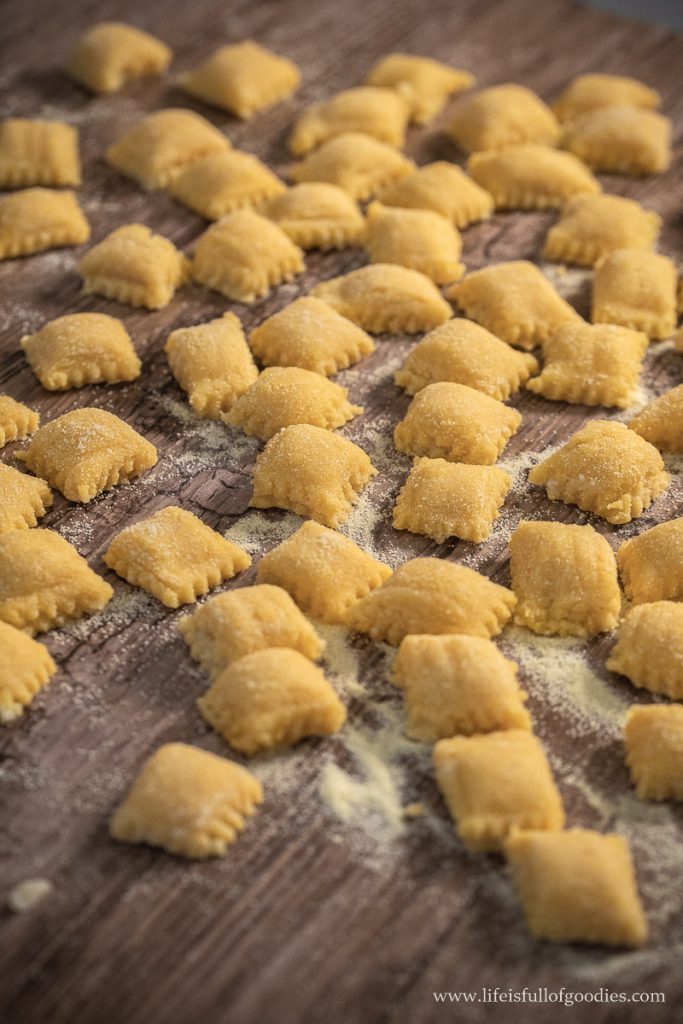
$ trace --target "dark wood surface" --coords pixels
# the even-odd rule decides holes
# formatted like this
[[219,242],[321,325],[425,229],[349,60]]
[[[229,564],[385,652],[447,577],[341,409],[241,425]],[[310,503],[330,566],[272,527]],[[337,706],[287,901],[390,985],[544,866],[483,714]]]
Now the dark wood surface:
[[[45,637],[60,673],[24,717],[0,734],[0,899],[25,877],[48,876],[55,888],[47,901],[23,917],[0,911],[0,1020],[5,1024],[191,1024],[353,1024],[504,1020],[674,1021],[681,994],[682,890],[681,815],[675,808],[639,806],[630,794],[616,720],[580,719],[579,688],[560,696],[550,680],[527,675],[535,726],[551,756],[571,824],[618,829],[631,837],[652,930],[649,946],[637,953],[548,946],[529,939],[499,858],[468,855],[454,837],[431,777],[429,749],[417,745],[401,758],[404,802],[422,801],[429,811],[390,843],[334,818],[318,796],[321,765],[331,758],[353,773],[358,769],[343,738],[303,744],[296,753],[261,762],[267,802],[225,860],[194,866],[147,848],[116,845],[107,838],[107,819],[145,757],[162,742],[181,739],[220,753],[229,751],[203,724],[193,703],[207,685],[174,628],[179,614],[169,612],[108,573],[117,595],[106,613]],[[80,127],[85,163],[84,204],[96,242],[115,226],[139,220],[189,247],[204,224],[163,194],[147,195],[104,165],[104,147],[142,113],[166,105],[189,105],[225,128],[232,140],[283,171],[287,162],[284,140],[293,116],[309,102],[359,82],[376,57],[396,49],[428,54],[473,70],[482,84],[520,80],[550,100],[574,73],[597,69],[633,74],[659,88],[681,139],[683,38],[560,1],[349,0],[345,3],[261,2],[90,0],[15,0],[2,6],[1,113],[59,116]],[[175,499],[222,531],[236,525],[247,508],[255,443],[191,417],[162,355],[169,330],[213,317],[229,306],[221,297],[194,286],[181,291],[167,309],[149,314],[80,295],[75,264],[81,252],[65,251],[0,264],[0,389],[39,408],[48,419],[76,406],[97,404],[121,415],[160,447],[160,465],[142,480],[79,508],[58,497],[44,525],[58,528],[104,573],[101,555],[114,531]],[[492,538],[479,548],[459,542],[441,545],[391,530],[390,508],[409,461],[391,452],[391,430],[407,404],[390,379],[411,341],[383,338],[371,359],[340,376],[367,413],[343,432],[365,446],[383,472],[368,492],[378,520],[351,519],[349,529],[394,563],[424,552],[462,560],[507,583],[506,535],[522,515],[593,522],[518,481]],[[144,361],[143,376],[131,385],[49,394],[42,391],[24,362],[18,338],[53,316],[80,310],[102,310],[123,318]],[[304,84],[297,96],[244,124],[187,100],[171,82],[218,44],[251,36],[298,61]],[[59,73],[60,61],[83,27],[104,17],[128,19],[162,36],[177,53],[169,78],[133,86],[115,97],[90,98]],[[433,991],[525,987],[665,992],[665,1006],[445,1006],[434,1003]],[[498,215],[465,233],[464,259],[470,268],[511,258],[535,258],[551,214]],[[514,400],[525,416],[505,458],[560,442],[596,411],[525,396]],[[680,156],[667,176],[645,180],[603,179],[607,189],[638,198],[666,218],[660,248],[682,258]],[[351,725],[368,733],[399,700],[385,678],[386,653],[362,638],[353,639],[366,693],[349,695]],[[233,306],[248,328],[320,280],[363,263],[359,250],[309,257],[304,278],[250,307]],[[618,529],[593,521],[615,546],[625,537],[682,511],[678,477],[668,492],[636,523]],[[683,360],[666,345],[653,346],[647,358],[646,388],[657,393],[681,381]],[[440,130],[449,112],[432,126],[411,131],[408,149],[419,161],[460,158]],[[610,639],[589,644],[588,655],[602,680],[601,707],[644,698],[601,668]],[[260,515],[263,551],[274,544],[292,518],[275,511]],[[587,314],[589,274],[568,274],[563,287],[580,312]]]

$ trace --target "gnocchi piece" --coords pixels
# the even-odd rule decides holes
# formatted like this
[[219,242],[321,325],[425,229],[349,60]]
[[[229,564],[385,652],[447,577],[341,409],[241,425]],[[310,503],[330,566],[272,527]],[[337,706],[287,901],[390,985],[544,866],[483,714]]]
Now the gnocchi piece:
[[640,108],[625,106],[593,110],[577,117],[565,128],[561,145],[597,172],[624,174],[639,176],[661,173],[669,168],[671,161],[671,120],[654,111]]
[[222,417],[224,423],[240,428],[247,434],[267,441],[283,428],[296,424],[309,424],[329,430],[334,430],[362,412],[362,408],[348,402],[348,390],[316,373],[296,367],[272,367],[264,370],[258,378]]
[[130,224],[116,229],[87,252],[78,265],[78,270],[83,278],[83,289],[86,294],[97,294],[130,306],[159,309],[168,305],[176,291],[189,277],[189,263],[168,238],[154,233],[143,224]]
[[121,483],[129,482],[156,464],[157,452],[155,447],[120,418],[102,409],[85,407],[63,414],[40,428],[27,449],[16,453],[16,457],[25,463],[28,469],[57,489],[70,501],[87,503],[99,494]]
[[53,249],[80,245],[89,239],[90,227],[72,191],[60,191],[36,187],[24,189],[15,193],[0,197],[0,260],[29,255]]
[[246,655],[269,648],[289,648],[316,662],[321,656],[325,645],[312,626],[297,607],[287,591],[280,587],[266,583],[241,588],[220,594],[210,599],[196,611],[180,620],[178,628],[189,647],[192,656],[213,680],[230,664]]
[[437,558],[415,558],[404,563],[378,588],[360,600],[350,611],[348,621],[351,627],[370,636],[373,640],[383,640],[397,646],[407,634],[464,634],[489,638],[499,633],[512,614],[516,601],[512,591],[496,584],[472,569]]
[[367,76],[366,85],[394,89],[403,97],[409,107],[411,121],[422,125],[430,121],[441,111],[449,97],[470,88],[476,79],[467,71],[455,68],[427,57],[401,53],[391,53],[376,63]]
[[661,98],[657,92],[636,79],[631,77],[597,73],[578,75],[566,87],[553,106],[554,112],[561,122],[573,121],[577,117],[597,109],[627,106],[646,109],[652,109],[659,106]]
[[531,469],[528,478],[531,483],[545,487],[549,499],[576,505],[583,510],[594,513],[612,524],[620,525],[640,516],[669,485],[671,476],[666,472],[659,451],[621,423],[612,421],[592,420],[556,452]]
[[460,229],[464,228],[473,223],[489,218],[494,208],[493,197],[455,165],[445,161],[438,161],[418,168],[396,181],[390,182],[378,190],[377,198],[386,206],[431,210],[444,216]]
[[195,747],[180,743],[168,743],[157,749],[145,763],[127,795],[115,812],[110,822],[110,833],[114,839],[131,843],[144,843],[190,859],[201,859],[223,856],[245,826],[245,819],[251,816],[264,797],[261,786],[254,776],[238,764]]
[[40,417],[36,411],[6,395],[0,395],[0,447],[19,439],[23,439],[35,432],[38,428]]
[[538,371],[538,362],[532,355],[516,351],[482,327],[466,319],[456,318],[437,328],[424,337],[409,354],[402,368],[394,374],[395,382],[411,396],[430,384],[445,381],[465,385],[503,402],[525,384],[531,374]]
[[250,303],[267,294],[272,287],[290,280],[304,269],[303,253],[277,225],[250,209],[240,209],[222,217],[203,234],[197,243],[192,264],[192,275],[196,281],[222,294],[233,301]]
[[619,249],[627,248],[645,250],[651,250],[656,242],[661,224],[661,218],[652,211],[646,210],[633,200],[619,196],[609,195],[578,196],[566,204],[557,223],[548,231],[543,248],[543,257],[551,261],[571,263],[581,266],[592,267],[603,257]]
[[20,342],[27,360],[42,386],[48,390],[63,390],[100,382],[113,383],[133,380],[140,376],[141,364],[125,326],[118,320],[108,315],[96,313],[75,313],[52,320],[37,332],[22,337]]
[[327,736],[339,731],[346,719],[345,708],[320,669],[298,651],[286,648],[271,647],[239,657],[220,673],[209,689],[196,703],[203,717],[235,750],[250,756],[274,748],[291,746],[309,736]]
[[592,305],[592,319],[594,323],[611,323],[642,331],[654,339],[666,338],[673,334],[676,326],[676,304],[677,274],[673,262],[663,255],[638,249],[616,249],[599,260],[595,268]]
[[0,189],[21,188],[29,186],[78,186],[81,182],[81,174],[77,130],[64,122],[18,118],[8,118],[0,123]]
[[627,841],[617,834],[601,834],[595,831],[577,828],[561,831],[533,830],[513,830],[505,844],[505,851],[529,929],[536,938],[559,942],[580,942],[636,947],[643,944],[647,936],[647,924],[637,889],[633,866]]
[[359,244],[365,232],[365,220],[356,202],[339,186],[322,182],[302,182],[277,195],[265,204],[261,212],[277,224],[291,239],[295,244],[306,250],[317,248],[324,250],[341,249]]
[[124,175],[136,181],[145,190],[152,191],[167,188],[178,174],[192,164],[211,155],[225,152],[230,146],[229,140],[203,117],[191,111],[177,108],[167,108],[152,113],[138,122],[107,149],[105,156],[109,165]]
[[421,272],[438,284],[460,279],[465,271],[465,267],[460,261],[462,241],[458,231],[451,222],[434,211],[386,207],[374,201],[367,210],[367,227],[364,244],[371,263],[396,264]]
[[405,99],[392,89],[369,86],[362,86],[341,91],[328,99],[310,106],[298,118],[290,135],[289,146],[291,153],[296,156],[301,156],[332,138],[348,132],[361,133],[391,146],[401,147],[405,139],[405,131],[409,115],[409,106]]
[[0,620],[0,724],[5,724],[21,716],[25,708],[48,683],[58,669],[46,647],[12,626]]
[[417,458],[397,498],[393,513],[394,529],[405,530],[428,537],[441,544],[450,536],[479,544],[487,539],[512,482],[508,472],[493,466],[480,466],[449,462],[441,458]]
[[219,419],[222,413],[227,412],[238,398],[257,380],[258,372],[245,339],[240,320],[233,314],[228,312],[214,320],[191,327],[177,329],[170,334],[164,347],[172,373],[189,398],[190,404],[197,415],[206,418]]
[[557,292],[538,267],[528,261],[511,261],[506,263],[489,266],[469,274],[460,282],[453,285],[447,292],[447,297],[466,313],[468,317],[511,345],[528,350],[546,341],[554,329],[567,322],[580,322],[580,316]]
[[273,172],[254,156],[236,149],[231,149],[213,154],[191,164],[177,175],[170,184],[170,193],[187,207],[206,219],[213,221],[237,209],[254,206],[284,192],[286,187]]
[[637,687],[678,700],[683,699],[683,605],[673,600],[661,600],[640,604],[632,608],[620,625],[616,643],[606,662],[606,668],[625,676]]
[[626,752],[626,760],[638,798],[645,800],[683,800],[683,708],[679,705],[634,705],[628,711],[624,733]]
[[561,131],[553,113],[537,95],[527,88],[517,84],[507,83],[482,90],[466,101],[460,106],[450,127],[449,134],[460,148],[466,152],[500,150],[513,145],[528,143],[556,145]]
[[391,569],[365,552],[348,538],[315,522],[307,521],[285,541],[265,554],[257,566],[258,583],[274,585],[285,589],[308,615],[330,624],[346,624],[350,610],[355,604],[390,577]]
[[106,605],[113,595],[112,587],[91,569],[74,547],[53,530],[37,528],[29,530],[17,530],[0,536],[0,620],[32,635],[63,625],[70,620],[98,612]]
[[254,354],[266,366],[294,366],[329,376],[357,362],[374,351],[374,343],[368,334],[350,320],[342,316],[327,303],[310,296],[304,296],[291,303],[253,329],[249,337],[249,343]]
[[70,77],[89,91],[95,93],[112,93],[120,90],[131,81],[149,75],[158,75],[164,72],[170,63],[172,56],[170,48],[156,37],[132,25],[118,22],[101,22],[84,31],[67,59],[65,70]]
[[39,519],[45,515],[53,500],[51,489],[44,480],[32,477],[20,472],[14,468],[0,462],[0,535],[16,530],[35,527]]
[[261,110],[289,97],[299,87],[301,75],[298,68],[292,61],[261,46],[252,40],[246,40],[239,43],[220,47],[206,60],[182,79],[182,88],[188,93],[211,105],[227,111],[243,119],[248,119]]
[[647,335],[629,328],[605,324],[565,323],[554,330],[543,346],[544,365],[540,375],[527,382],[526,388],[551,400],[593,406],[627,408],[632,402],[641,372],[643,358],[649,344]]
[[628,426],[638,434],[661,451],[678,453],[683,451],[683,383],[665,392],[653,400],[629,422]]
[[621,599],[614,553],[607,540],[591,527],[553,522],[522,521],[510,538],[510,568],[512,589],[517,599],[515,621],[540,635],[589,637],[613,629],[617,624],[621,608]]
[[339,313],[371,333],[417,333],[430,330],[452,317],[452,311],[432,281],[423,274],[415,270],[390,264],[376,263],[320,283],[312,290],[312,295],[326,302]]
[[479,851],[501,850],[510,834],[517,828],[542,830],[543,834],[557,832],[563,828],[565,817],[560,794],[554,782],[546,756],[539,740],[526,729],[508,729],[469,736],[459,736],[440,740],[434,748],[436,779],[460,838],[468,849]]
[[368,200],[379,188],[410,174],[415,166],[413,162],[391,146],[361,132],[348,131],[337,135],[326,142],[299,162],[291,166],[290,177],[295,183],[314,182],[328,183],[338,186],[356,200]]
[[452,382],[439,382],[426,386],[415,395],[404,418],[394,429],[394,443],[398,451],[404,454],[485,466],[493,465],[519,427],[522,417],[518,411],[470,387]]
[[496,208],[505,210],[561,208],[568,200],[578,195],[593,195],[602,191],[598,181],[578,158],[570,153],[561,152],[546,146],[531,143],[507,147],[500,151],[488,151],[471,154],[467,164],[467,170],[475,180],[493,196]]
[[283,428],[269,440],[264,450],[257,456],[253,474],[253,493],[250,506],[257,508],[283,508],[304,516],[309,516],[322,524],[336,529],[347,519],[362,490],[377,471],[364,451],[352,442],[323,428],[308,424],[295,424]]
[[518,685],[516,664],[504,657],[490,640],[466,635],[418,635],[407,635],[402,641],[392,667],[392,682],[403,690],[408,718],[406,733],[410,738],[430,744],[457,735],[467,735],[510,729],[531,730],[530,716],[524,706],[527,696]]
[[627,598],[635,604],[665,600],[677,601],[683,599],[683,516],[655,526],[624,542],[617,551],[617,563]]

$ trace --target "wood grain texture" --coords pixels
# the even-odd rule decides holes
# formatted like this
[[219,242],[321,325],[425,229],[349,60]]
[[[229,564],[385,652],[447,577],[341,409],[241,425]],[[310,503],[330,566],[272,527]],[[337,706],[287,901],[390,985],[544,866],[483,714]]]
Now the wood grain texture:
[[[678,958],[683,938],[681,876],[670,878],[673,895],[655,921],[651,944],[640,954],[549,947],[529,939],[498,858],[468,855],[453,839],[431,777],[428,752],[421,747],[410,760],[405,802],[422,800],[444,826],[439,832],[416,821],[386,854],[368,857],[326,811],[317,794],[321,761],[330,756],[349,766],[349,755],[340,739],[304,745],[288,773],[275,766],[266,805],[225,860],[193,867],[149,849],[118,846],[107,838],[107,818],[143,759],[161,742],[181,739],[220,753],[227,750],[204,726],[193,704],[206,685],[174,627],[179,615],[141,598],[109,572],[117,597],[109,613],[47,636],[60,674],[24,717],[0,735],[0,898],[24,877],[47,875],[56,887],[50,899],[25,917],[0,911],[0,1020],[9,1024],[191,1024],[309,1024],[365,1024],[555,1020],[554,1006],[437,1006],[433,990],[531,987],[665,991],[664,1006],[595,1004],[564,1011],[576,1021],[672,1021],[683,990]],[[80,127],[86,172],[81,195],[96,241],[120,224],[139,220],[188,247],[205,224],[162,194],[147,195],[103,164],[103,148],[141,114],[164,105],[192,106],[226,129],[231,139],[283,171],[288,161],[284,141],[293,116],[308,103],[359,82],[375,58],[394,49],[428,54],[474,70],[482,84],[519,80],[550,99],[578,71],[605,70],[637,75],[659,89],[680,141],[683,113],[680,85],[683,37],[587,10],[564,0],[393,0],[333,2],[181,0],[71,0],[58,8],[44,0],[16,0],[3,6],[2,114],[61,116]],[[114,531],[170,501],[179,501],[212,526],[226,531],[247,508],[255,444],[178,414],[184,398],[172,380],[161,349],[169,331],[234,309],[249,328],[321,279],[361,265],[360,251],[308,255],[304,278],[250,307],[234,306],[198,287],[184,288],[166,310],[148,314],[80,295],[75,252],[51,253],[0,265],[0,389],[52,416],[89,403],[115,411],[160,447],[160,465],[143,479],[80,508],[58,498],[44,525],[59,528],[102,573],[101,555]],[[295,97],[243,124],[190,101],[167,81],[143,82],[114,97],[90,98],[61,75],[58,64],[83,27],[104,17],[130,20],[166,39],[175,51],[174,77],[206,56],[217,43],[251,36],[298,61],[304,85]],[[122,317],[144,361],[143,377],[129,385],[47,395],[28,370],[18,344],[20,336],[58,314],[88,309]],[[550,705],[528,680],[535,726],[553,757],[571,823],[629,830],[618,809],[629,784],[619,743],[599,731],[576,740],[570,706]],[[464,543],[435,544],[391,530],[390,510],[409,461],[394,454],[371,489],[373,503],[385,512],[371,532],[372,546],[395,561],[426,552],[464,560],[507,582],[506,538],[500,531],[478,549]],[[378,450],[407,405],[389,375],[411,344],[407,339],[383,339],[372,358],[338,377],[367,412],[342,432]],[[499,215],[465,233],[464,258],[470,269],[511,258],[535,258],[552,214]],[[682,257],[680,148],[668,175],[641,181],[605,177],[608,190],[635,197],[665,217],[661,249]],[[506,455],[559,443],[597,410],[553,404],[528,394],[515,400],[525,418]],[[641,883],[651,902],[667,888],[667,863],[647,848],[671,838],[670,812],[643,807],[636,856]],[[373,699],[352,698],[351,721],[372,724],[375,704],[397,700],[384,678],[380,649],[357,637],[364,682]],[[521,485],[508,500],[507,521],[529,514],[582,523],[590,518]],[[449,112],[434,124],[410,133],[408,151],[420,161],[460,158],[440,129]],[[618,529],[594,522],[613,542],[682,511],[679,479],[637,523]],[[648,355],[647,386],[657,393],[681,381],[682,358],[659,345]],[[577,771],[600,792],[602,814],[576,782]],[[586,315],[589,293],[583,276],[570,297]],[[591,644],[593,663],[602,665],[609,639]],[[275,536],[284,514],[268,511],[261,516]],[[625,680],[609,679],[616,693],[638,700]]]

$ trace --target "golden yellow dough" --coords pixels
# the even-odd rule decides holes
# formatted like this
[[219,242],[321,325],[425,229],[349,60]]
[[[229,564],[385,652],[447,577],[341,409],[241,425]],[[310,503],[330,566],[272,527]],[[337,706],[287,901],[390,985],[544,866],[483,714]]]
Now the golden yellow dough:
[[341,249],[360,244],[365,228],[365,220],[355,200],[339,186],[323,182],[302,182],[276,195],[263,205],[261,212],[280,227],[295,244],[306,250],[317,248],[324,250]]
[[486,219],[491,215],[494,205],[492,196],[455,165],[445,161],[438,161],[417,168],[398,180],[387,184],[378,190],[377,198],[386,206],[431,210],[444,216],[458,228]]
[[0,621],[0,724],[8,723],[21,715],[25,708],[48,683],[58,669],[46,647],[7,623]]
[[449,97],[467,89],[474,83],[475,79],[471,73],[423,56],[401,53],[392,53],[382,58],[373,66],[366,79],[367,85],[394,89],[404,98],[409,107],[411,121],[422,125],[433,119],[442,109]]
[[246,40],[236,44],[219,47],[213,54],[181,80],[182,88],[191,95],[244,119],[248,119],[261,110],[290,96],[297,88],[300,82],[300,71],[294,63],[251,40]]
[[52,249],[78,245],[87,241],[90,235],[90,227],[72,191],[61,191],[36,187],[26,189],[0,197],[0,260],[35,254]]
[[289,137],[289,149],[294,156],[301,156],[330,139],[348,132],[356,132],[365,134],[391,146],[401,147],[404,142],[406,126],[409,118],[409,105],[404,98],[392,89],[369,86],[362,86],[341,91],[328,99],[311,105],[299,116]]
[[421,272],[438,284],[460,279],[465,271],[465,267],[460,261],[462,241],[458,231],[448,219],[433,211],[390,207],[374,202],[367,210],[367,224],[364,245],[371,263],[397,264]]
[[40,416],[36,411],[6,395],[0,395],[0,448],[10,442],[27,437],[37,429],[40,421]]
[[553,106],[553,110],[561,122],[571,121],[582,114],[602,108],[628,106],[646,109],[651,109],[659,106],[661,99],[659,93],[638,80],[631,77],[599,73],[590,73],[577,76],[565,88]]
[[663,255],[639,249],[617,249],[596,263],[593,286],[592,317],[593,323],[611,323],[642,331],[654,339],[666,338],[674,333],[677,316],[677,273],[674,263]]
[[645,800],[683,800],[683,708],[679,705],[634,705],[628,710],[624,734],[627,763],[638,798]]
[[129,224],[114,230],[85,254],[78,265],[78,270],[83,278],[83,289],[86,294],[97,294],[131,306],[157,310],[168,305],[176,291],[188,279],[189,263],[169,239],[154,233],[143,224]]
[[0,535],[19,529],[28,529],[36,526],[39,519],[43,517],[53,502],[52,490],[44,480],[29,476],[6,464],[0,462]]
[[683,516],[653,527],[623,543],[617,552],[617,562],[627,598],[634,604],[664,600],[683,600]]
[[355,200],[367,200],[383,186],[409,175],[414,169],[414,163],[390,145],[362,132],[346,131],[330,139],[290,168],[290,177],[295,183],[312,182],[322,182],[339,186]]
[[558,140],[560,132],[559,124],[552,112],[535,93],[522,85],[507,83],[482,90],[461,104],[450,126],[449,133],[458,146],[467,153],[490,150],[500,150],[512,145],[527,143],[554,145]]
[[136,379],[141,373],[141,364],[125,326],[117,319],[101,313],[77,313],[56,318],[35,333],[24,336],[19,340],[28,362],[43,387],[49,390],[63,390],[95,383],[114,383]]
[[640,604],[633,607],[621,624],[616,643],[606,661],[606,668],[625,676],[636,686],[678,700],[683,699],[683,605],[675,601],[663,600]]
[[542,254],[545,259],[589,267],[593,266],[603,257],[618,249],[629,248],[651,250],[655,245],[661,226],[661,218],[653,212],[645,209],[634,200],[614,195],[579,196],[566,204],[557,223],[550,229],[546,237]]
[[661,451],[678,453],[683,451],[683,383],[665,392],[646,405],[628,424],[630,428]]
[[212,154],[192,164],[180,172],[170,184],[170,193],[183,204],[208,220],[214,221],[239,208],[256,206],[285,191],[285,186],[275,174],[253,155],[239,150],[231,149]]
[[169,47],[156,37],[130,24],[111,21],[95,24],[83,32],[67,60],[65,70],[70,77],[93,93],[112,93],[120,90],[129,82],[145,76],[161,74],[170,64],[172,53]]
[[597,172],[641,176],[665,172],[671,164],[671,120],[654,111],[627,106],[593,110],[577,117],[565,128],[561,145]]
[[467,169],[477,183],[492,194],[497,209],[537,209],[560,208],[570,199],[578,195],[590,195],[600,193],[601,187],[597,180],[577,157],[545,146],[534,144],[521,144],[500,150],[471,154],[467,164]]
[[78,186],[81,182],[81,172],[78,148],[78,130],[65,122],[19,118],[8,118],[0,123],[0,188],[6,189],[33,186]]

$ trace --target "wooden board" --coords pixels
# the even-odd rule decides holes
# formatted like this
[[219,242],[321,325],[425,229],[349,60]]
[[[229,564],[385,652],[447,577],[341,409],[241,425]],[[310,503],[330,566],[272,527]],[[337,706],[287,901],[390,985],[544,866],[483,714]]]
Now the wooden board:
[[[344,826],[317,795],[324,762],[334,761],[356,775],[363,767],[344,738],[304,745],[296,754],[258,761],[269,794],[264,807],[226,860],[193,867],[149,849],[117,846],[107,836],[107,818],[145,756],[164,740],[184,740],[221,753],[227,749],[203,724],[193,705],[207,681],[189,659],[175,628],[177,617],[108,574],[117,594],[107,613],[46,637],[60,664],[59,676],[25,717],[0,735],[0,898],[25,877],[46,876],[55,884],[51,897],[25,917],[0,912],[0,1020],[9,1023],[308,1024],[556,1019],[557,1008],[497,1004],[438,1005],[432,992],[489,989],[663,991],[665,1005],[595,1003],[565,1011],[578,1021],[671,1021],[683,990],[679,963],[683,937],[681,815],[675,808],[638,805],[629,791],[617,720],[634,689],[601,669],[609,639],[589,645],[597,678],[568,673],[551,680],[543,657],[524,674],[536,727],[550,753],[572,824],[619,829],[632,838],[653,934],[645,950],[635,953],[545,946],[528,938],[500,859],[467,855],[454,837],[433,783],[427,748],[399,753],[391,768],[403,802],[423,801],[429,811],[388,842],[381,816]],[[83,27],[104,17],[128,19],[164,37],[177,53],[173,75],[192,66],[218,43],[252,36],[295,59],[304,70],[304,86],[294,98],[244,125],[196,104],[239,145],[284,171],[286,133],[294,115],[308,103],[359,81],[376,57],[395,49],[425,53],[474,70],[482,84],[519,80],[550,99],[577,71],[605,70],[637,75],[661,90],[680,139],[683,111],[680,83],[683,38],[560,1],[348,0],[344,3],[149,0],[71,1],[58,9],[43,0],[15,0],[3,7],[2,113],[62,117],[81,128],[86,171],[81,196],[97,240],[119,224],[140,220],[185,247],[199,235],[204,224],[163,195],[147,195],[106,167],[101,158],[105,146],[142,113],[166,105],[192,105],[170,82],[148,81],[110,98],[90,99],[61,75],[58,64]],[[60,529],[102,572],[101,553],[120,526],[177,500],[213,527],[247,532],[259,551],[273,545],[296,521],[278,512],[251,514],[244,525],[255,446],[223,428],[194,421],[168,371],[161,348],[170,329],[217,316],[228,304],[200,287],[184,289],[165,311],[139,312],[79,295],[78,252],[63,251],[0,265],[0,388],[51,417],[77,406],[95,404],[121,415],[160,447],[161,464],[141,481],[78,508],[59,498],[44,524]],[[394,563],[424,552],[465,561],[507,582],[506,535],[523,514],[583,523],[589,516],[547,501],[519,475],[498,530],[480,549],[463,543],[434,544],[391,530],[389,509],[409,463],[391,452],[391,430],[407,405],[390,378],[411,342],[384,338],[372,358],[340,376],[367,413],[343,433],[365,445],[382,471],[348,530]],[[19,350],[19,337],[60,313],[89,309],[122,316],[144,360],[144,374],[132,385],[48,395],[38,387]],[[509,258],[534,258],[552,215],[498,215],[466,232],[464,257],[470,269]],[[345,654],[358,659],[363,692],[349,692],[351,735],[373,744],[378,724],[396,721],[401,706],[386,679],[386,654],[358,637]],[[524,414],[523,427],[505,454],[511,459],[559,443],[595,412],[525,396],[514,401]],[[666,176],[642,181],[605,178],[608,190],[638,198],[665,217],[662,251],[682,257],[680,155]],[[249,308],[234,307],[248,329],[316,281],[361,264],[360,252],[309,255],[305,278]],[[638,523],[616,529],[594,522],[614,543],[682,510],[679,478]],[[665,343],[650,350],[645,384],[656,393],[681,381],[683,362]],[[460,158],[440,130],[449,112],[438,123],[411,132],[409,150],[419,161]],[[569,274],[562,285],[581,313],[588,313],[589,274]],[[570,667],[581,657],[571,644],[561,656]]]

